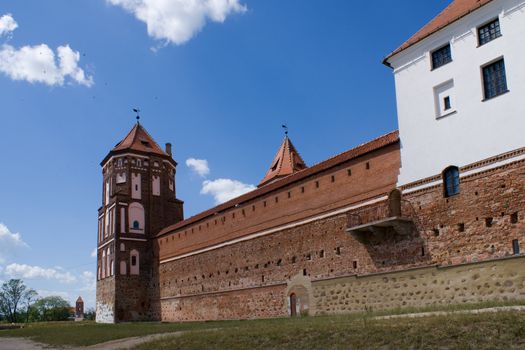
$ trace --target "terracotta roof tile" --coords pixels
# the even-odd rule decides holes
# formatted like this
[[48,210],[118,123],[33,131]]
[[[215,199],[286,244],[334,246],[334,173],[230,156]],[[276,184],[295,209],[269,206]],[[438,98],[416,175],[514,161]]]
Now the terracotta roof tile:
[[109,158],[115,154],[119,154],[129,152],[127,151],[141,153],[145,155],[152,154],[159,156],[167,160],[171,163],[176,166],[176,163],[171,156],[166,153],[154,140],[141,124],[137,122],[129,132],[106,156],[102,161],[100,165],[104,165]]
[[455,0],[432,20],[398,48],[390,54],[384,59],[383,63],[388,65],[388,60],[395,55],[414,45],[452,23],[458,20],[494,0]]
[[258,186],[260,187],[275,181],[281,178],[292,174],[303,169],[308,168],[294,146],[288,136],[286,136],[273,160],[267,173]]
[[152,153],[164,156],[168,156],[157,143],[153,139],[140,123],[136,123],[124,139],[115,146],[112,151],[132,150],[137,151]]
[[261,187],[203,212],[178,223],[167,227],[160,232],[157,236],[161,236],[165,234],[205,219],[218,213],[222,213],[230,209],[293,183],[299,181],[350,160],[395,143],[399,142],[399,135],[397,130],[396,130],[337,155],[310,167],[294,173],[279,180]]

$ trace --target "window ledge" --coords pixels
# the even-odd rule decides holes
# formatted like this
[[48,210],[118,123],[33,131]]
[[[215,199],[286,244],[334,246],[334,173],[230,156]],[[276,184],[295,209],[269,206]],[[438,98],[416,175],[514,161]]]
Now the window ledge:
[[453,111],[448,112],[442,115],[437,116],[436,119],[437,120],[439,120],[452,115],[457,114],[457,110],[453,110]]
[[484,102],[492,100],[498,97],[506,94],[510,92],[510,91],[508,88],[507,90],[501,93],[489,98],[486,98],[482,99],[482,102]]
[[[503,36],[502,34],[501,34],[496,37],[482,44],[479,43],[479,38],[478,41],[477,48],[479,48],[488,44],[494,41]],[[479,34],[478,35],[479,37]]]
[[431,71],[434,71],[440,69],[440,68],[445,66],[453,62],[453,60],[452,60],[448,62],[438,66],[439,67],[431,67]]

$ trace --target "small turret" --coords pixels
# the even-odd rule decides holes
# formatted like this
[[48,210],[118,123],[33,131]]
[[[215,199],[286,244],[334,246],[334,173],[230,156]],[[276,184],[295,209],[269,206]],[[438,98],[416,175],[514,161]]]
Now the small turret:
[[299,154],[289,138],[287,134],[273,160],[269,169],[262,181],[259,183],[258,187],[260,187],[276,181],[281,178],[285,177],[307,168],[307,166]]

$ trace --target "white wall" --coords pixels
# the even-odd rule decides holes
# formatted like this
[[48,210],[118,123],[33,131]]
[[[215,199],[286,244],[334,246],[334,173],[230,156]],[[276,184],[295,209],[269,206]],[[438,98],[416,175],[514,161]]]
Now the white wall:
[[[401,168],[398,186],[438,174],[449,165],[461,166],[525,146],[525,102],[525,69],[523,63],[525,59],[525,0],[496,0],[483,7],[390,59],[395,75],[399,127],[401,142]],[[510,92],[484,102],[481,67],[500,57],[504,57],[506,69],[507,85]],[[441,118],[436,118],[435,88],[453,79],[452,102],[456,112]],[[502,36],[478,48],[477,27],[499,16]],[[431,52],[450,41],[453,61],[435,70],[431,70]]]

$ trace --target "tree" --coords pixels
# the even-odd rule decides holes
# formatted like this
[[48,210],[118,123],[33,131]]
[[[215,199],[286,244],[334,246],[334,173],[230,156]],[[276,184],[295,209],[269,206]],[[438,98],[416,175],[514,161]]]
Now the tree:
[[30,289],[25,293],[24,298],[24,299],[26,307],[26,323],[30,322],[29,321],[29,318],[31,306],[32,302],[35,301],[38,296],[38,294],[35,290],[31,289]]
[[84,319],[87,320],[95,320],[96,314],[95,310],[92,308],[88,308],[86,312],[84,314]]
[[34,312],[36,312],[38,320],[43,321],[60,321],[67,320],[70,316],[70,305],[66,300],[59,296],[49,296],[38,300],[33,304],[33,308]]
[[19,279],[10,279],[10,281],[4,282],[0,290],[0,310],[2,314],[6,317],[8,321],[13,323],[17,322],[18,317],[17,313],[20,302],[30,297],[30,299],[34,299],[36,292],[31,289],[28,290],[23,281]]

